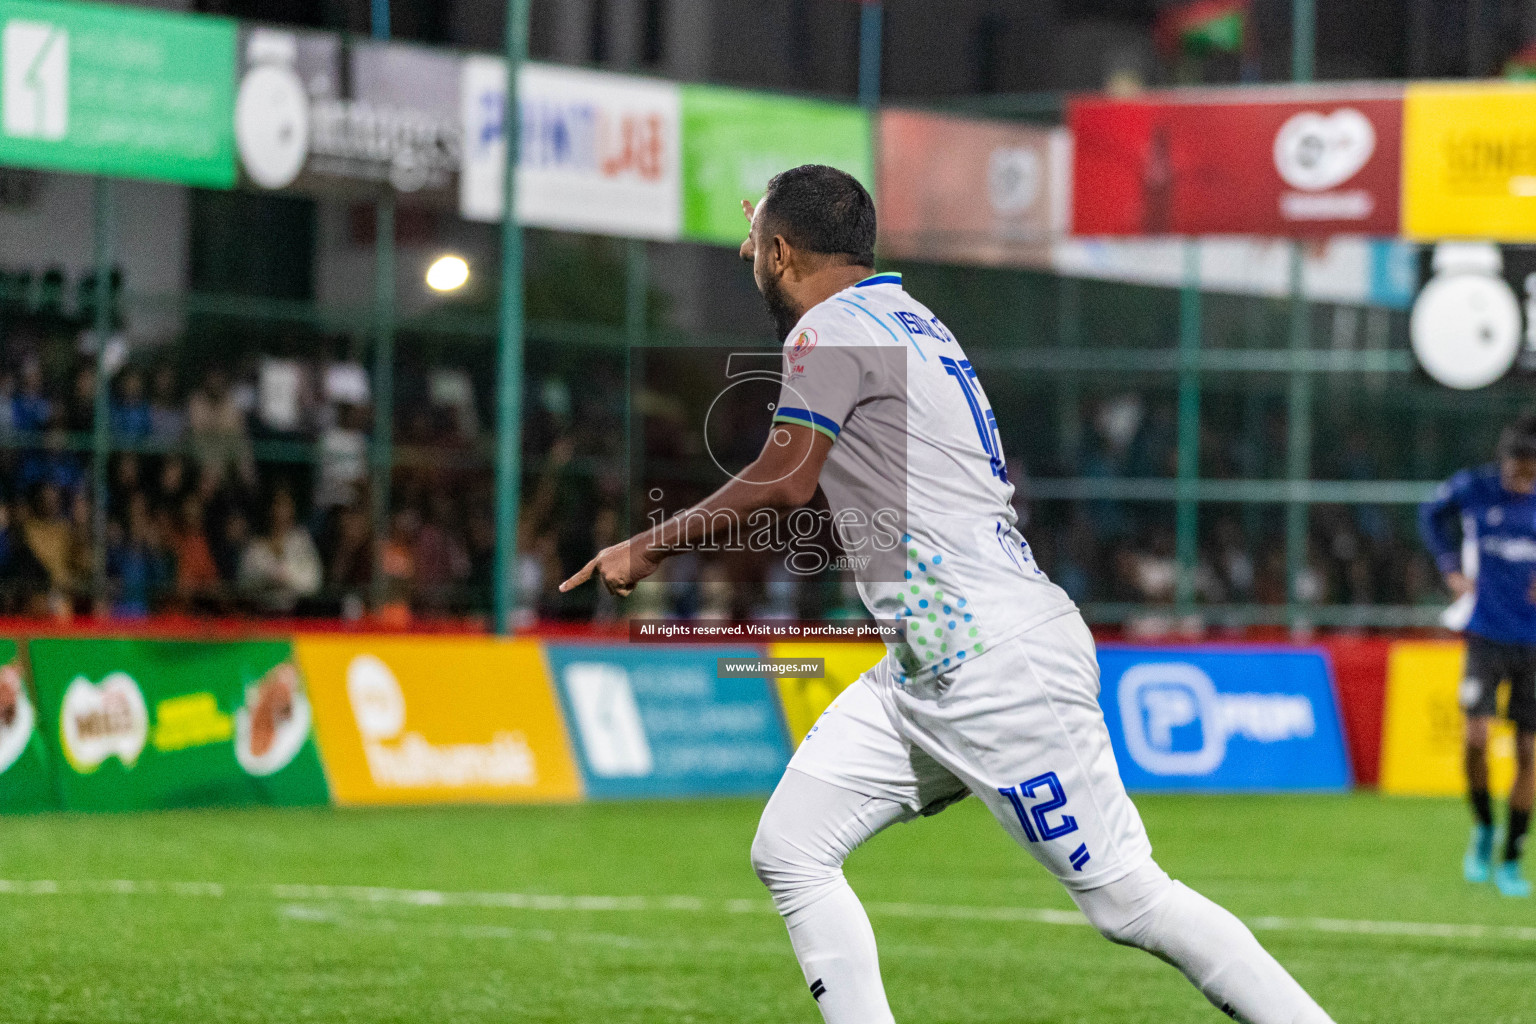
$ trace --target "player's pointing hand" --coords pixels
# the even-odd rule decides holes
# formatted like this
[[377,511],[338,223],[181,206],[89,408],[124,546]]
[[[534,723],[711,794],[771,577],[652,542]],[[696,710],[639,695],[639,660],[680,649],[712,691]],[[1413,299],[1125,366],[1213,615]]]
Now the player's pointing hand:
[[585,582],[595,575],[612,594],[622,597],[630,595],[637,583],[653,573],[660,563],[643,544],[635,544],[636,538],[603,549],[580,570],[560,585],[560,592],[567,592]]

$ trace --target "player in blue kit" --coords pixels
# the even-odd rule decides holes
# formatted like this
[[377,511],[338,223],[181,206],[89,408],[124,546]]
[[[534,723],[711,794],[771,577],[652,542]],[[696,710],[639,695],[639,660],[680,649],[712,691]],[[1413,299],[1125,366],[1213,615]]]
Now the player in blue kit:
[[[1536,790],[1536,416],[1524,415],[1502,433],[1497,463],[1453,475],[1420,510],[1422,534],[1452,592],[1459,598],[1475,593],[1475,605],[1466,629],[1466,660],[1459,701],[1466,715],[1465,772],[1475,822],[1463,869],[1467,881],[1479,883],[1493,879],[1501,894],[1528,898],[1532,885],[1521,873],[1520,860]],[[1487,752],[1490,725],[1496,713],[1498,688],[1505,682],[1509,687],[1506,715],[1516,726],[1517,773],[1511,788],[1501,862],[1495,871],[1496,834],[1489,790]],[[1456,544],[1452,520],[1460,520],[1463,544]]]

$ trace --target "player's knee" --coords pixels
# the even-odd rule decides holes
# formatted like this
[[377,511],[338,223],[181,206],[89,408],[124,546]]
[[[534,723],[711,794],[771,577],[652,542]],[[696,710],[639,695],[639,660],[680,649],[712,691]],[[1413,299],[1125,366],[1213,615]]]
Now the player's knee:
[[808,855],[782,831],[771,827],[766,821],[760,825],[751,847],[751,863],[755,874],[770,891],[778,892],[802,886],[827,873],[827,868]]
[[781,844],[776,838],[767,833],[761,822],[751,845],[750,858],[753,871],[764,885],[772,889],[775,881],[779,876],[783,865]]
[[1095,889],[1072,893],[1072,897],[1091,925],[1105,938],[1114,943],[1146,949],[1150,948],[1148,936],[1153,934],[1156,915],[1173,892],[1175,883],[1153,862],[1125,877]]

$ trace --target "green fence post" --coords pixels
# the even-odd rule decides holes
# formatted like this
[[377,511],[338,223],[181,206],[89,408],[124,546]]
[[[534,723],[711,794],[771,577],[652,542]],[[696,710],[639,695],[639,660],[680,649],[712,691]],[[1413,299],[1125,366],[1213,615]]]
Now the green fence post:
[[[1075,368],[1061,371],[1058,398],[1058,425],[1057,454],[1062,467],[1077,467],[1082,448],[1083,426],[1081,384],[1081,375]],[[1057,296],[1057,323],[1056,337],[1057,347],[1068,352],[1076,352],[1081,346],[1081,282],[1075,277],[1061,276],[1056,278]]]
[[373,370],[374,412],[372,454],[371,506],[374,549],[373,601],[376,610],[387,597],[383,553],[389,529],[393,455],[392,447],[395,277],[395,205],[392,197],[384,197],[376,205],[376,231],[374,297],[374,363]]
[[882,0],[863,0],[861,6],[859,68],[859,104],[873,111],[879,106],[882,71],[883,6]]
[[[1288,392],[1288,443],[1287,478],[1293,490],[1301,487],[1311,474],[1312,414],[1312,382],[1309,369],[1302,365],[1303,353],[1310,348],[1310,308],[1304,293],[1302,243],[1292,242],[1290,271],[1291,313],[1289,344],[1293,359]],[[1307,567],[1310,505],[1302,501],[1299,494],[1291,493],[1286,504],[1286,586],[1288,598],[1288,622],[1294,629],[1301,623],[1301,610],[1298,586]],[[1293,0],[1292,21],[1292,79],[1296,82],[1309,82],[1313,79],[1315,60],[1315,0]]]
[[1292,80],[1296,82],[1311,82],[1314,76],[1316,36],[1315,0],[1293,0],[1292,21]]
[[108,463],[111,447],[110,424],[108,344],[112,330],[110,281],[114,249],[114,211],[112,182],[104,177],[96,177],[94,193],[94,328],[96,347],[96,373],[93,414],[92,475],[92,572],[92,596],[100,613],[109,609],[109,582],[107,578]]
[[1310,505],[1296,492],[1311,476],[1313,383],[1308,367],[1304,365],[1305,354],[1310,348],[1310,306],[1304,294],[1303,251],[1301,242],[1293,242],[1291,248],[1291,310],[1289,346],[1294,361],[1290,372],[1288,394],[1287,479],[1293,492],[1287,496],[1285,519],[1286,564],[1289,623],[1294,629],[1301,621],[1301,597],[1298,588],[1308,562]]
[[649,273],[647,243],[641,239],[628,239],[626,246],[626,284],[625,325],[626,345],[636,347],[645,343],[647,330]]
[[494,586],[494,623],[497,634],[510,634],[516,595],[516,548],[521,466],[521,403],[523,380],[524,295],[523,288],[523,239],[516,212],[516,172],[519,161],[520,123],[517,80],[527,47],[529,0],[508,0],[505,45],[507,83],[503,125],[506,155],[503,186],[504,202],[502,229],[501,296],[498,319],[496,474],[496,536]]
[[1176,553],[1177,570],[1175,599],[1180,613],[1192,612],[1195,600],[1195,579],[1198,560],[1198,499],[1201,387],[1199,362],[1203,327],[1203,309],[1200,288],[1200,242],[1196,239],[1185,239],[1183,281],[1180,294],[1178,396],[1177,416]]
[[[373,308],[374,359],[373,376],[374,418],[371,451],[371,516],[374,545],[373,602],[376,611],[387,597],[383,555],[389,528],[393,456],[392,444],[395,281],[395,205],[393,195],[388,193],[375,206],[375,264]],[[371,35],[377,41],[387,41],[390,36],[390,0],[372,0],[370,7]]]

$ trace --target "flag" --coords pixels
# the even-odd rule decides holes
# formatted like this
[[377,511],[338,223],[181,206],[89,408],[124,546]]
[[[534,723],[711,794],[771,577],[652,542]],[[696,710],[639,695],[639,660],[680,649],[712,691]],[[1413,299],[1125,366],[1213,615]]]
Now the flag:
[[1506,61],[1503,70],[1504,77],[1508,79],[1524,81],[1536,80],[1536,40],[1528,43]]
[[1167,53],[1175,54],[1181,51],[1197,56],[1216,52],[1235,53],[1244,49],[1250,0],[1193,0],[1165,10],[1159,15],[1154,30],[1159,47]]

